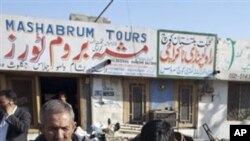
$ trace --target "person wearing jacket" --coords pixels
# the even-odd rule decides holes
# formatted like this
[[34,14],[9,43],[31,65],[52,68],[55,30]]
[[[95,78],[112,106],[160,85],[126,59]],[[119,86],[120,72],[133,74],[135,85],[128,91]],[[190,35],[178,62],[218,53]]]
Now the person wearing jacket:
[[76,128],[76,123],[74,120],[74,113],[72,107],[72,106],[67,103],[60,100],[48,100],[42,107],[40,113],[40,130],[42,134],[38,136],[35,140],[36,141],[88,141],[87,137],[83,137],[82,139],[79,139],[75,132],[74,132]]
[[162,120],[152,120],[148,122],[142,127],[141,133],[136,136],[132,141],[176,141],[175,139],[174,132],[169,122]]
[[17,96],[15,92],[12,90],[10,89],[0,90],[0,141],[27,141],[27,136],[31,121],[31,117],[30,113],[20,108],[16,105]]

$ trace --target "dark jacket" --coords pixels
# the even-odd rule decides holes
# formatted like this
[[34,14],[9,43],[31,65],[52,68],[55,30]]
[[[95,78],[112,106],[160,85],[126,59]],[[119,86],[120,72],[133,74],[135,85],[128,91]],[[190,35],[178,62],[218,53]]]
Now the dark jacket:
[[[9,125],[7,133],[7,137],[6,141],[27,141],[27,138],[28,130],[30,126],[31,121],[31,117],[30,113],[18,107],[17,108],[14,114],[8,117],[8,119],[6,121]],[[3,113],[0,113],[0,120],[1,122],[4,115]]]
[[[35,140],[36,141],[47,141],[43,134],[42,134],[38,136]],[[79,141],[76,135],[74,133],[72,136],[72,141]],[[84,138],[80,141],[88,141],[88,139],[86,138]]]

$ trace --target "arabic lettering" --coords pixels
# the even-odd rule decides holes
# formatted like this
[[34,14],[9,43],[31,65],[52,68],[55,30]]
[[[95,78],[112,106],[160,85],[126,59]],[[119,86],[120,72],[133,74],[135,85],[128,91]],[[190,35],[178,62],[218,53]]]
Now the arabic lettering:
[[83,72],[85,71],[86,66],[85,66],[81,64],[71,63],[70,67],[70,71]]
[[142,49],[137,52],[133,53],[120,53],[113,51],[108,48],[107,47],[103,53],[100,53],[98,52],[93,55],[92,58],[103,58],[106,54],[113,57],[118,58],[125,58],[123,59],[131,58],[135,57],[141,53],[144,52],[146,53],[148,50],[148,49],[147,45],[144,45]]
[[37,34],[35,42],[37,43],[41,43],[41,48],[40,50],[38,46],[33,46],[32,52],[33,56],[34,57],[29,60],[32,62],[38,62],[39,60],[39,59],[43,53],[45,49],[45,36],[42,37],[42,38],[38,35]]
[[[6,50],[4,57],[8,59],[12,59],[11,62],[3,64],[4,67],[12,69],[32,69],[35,71],[48,71],[52,70],[57,71],[65,71],[69,69],[70,66],[70,71],[82,72],[86,71],[86,66],[80,62],[89,58],[88,51],[89,46],[90,42],[88,40],[80,45],[79,51],[75,50],[76,49],[74,46],[74,51],[77,51],[75,55],[72,56],[70,53],[72,52],[72,48],[69,43],[65,43],[63,38],[59,36],[49,41],[43,36],[36,34],[34,44],[27,44],[23,47],[17,47],[17,37],[13,34],[8,35],[8,40],[11,44],[11,48]],[[105,41],[101,38],[100,40],[91,42],[93,46],[94,45],[92,58],[102,59],[106,55],[114,59],[126,60],[123,62],[132,63],[128,59],[134,58],[139,60],[135,62],[143,62],[143,64],[147,63],[149,66],[152,63],[153,57],[149,57],[147,58],[143,57],[137,58],[140,54],[148,52],[149,48],[147,45],[143,45],[136,51],[129,52],[124,42],[118,41]],[[18,53],[17,59],[13,59],[17,48],[21,51],[19,55]],[[97,72],[108,72],[108,67],[103,69],[98,69]],[[64,61],[69,61],[69,57],[71,60],[70,64],[72,65],[68,66],[69,62],[61,62],[56,59],[60,59]],[[137,34],[134,34],[134,40],[139,42],[139,38],[137,38]],[[140,35],[142,36],[142,43],[144,40],[144,35]],[[110,49],[111,47],[115,47],[114,50]],[[42,58],[46,56],[48,58]],[[48,50],[48,52],[45,51]]]
[[127,49],[124,44],[123,42],[120,42],[116,49],[119,51],[126,51]]
[[8,38],[8,39],[11,43],[11,48],[8,53],[6,53],[4,57],[10,59],[14,58],[15,42],[14,44],[15,39],[16,41],[16,36],[14,34],[10,34]]
[[62,42],[63,41],[61,37],[58,36],[57,38],[51,41],[49,46],[50,48],[50,52],[49,50],[50,56],[50,64],[53,69],[54,66],[54,47],[57,47],[54,45],[60,45]]
[[169,40],[165,33],[163,33],[162,32],[161,37],[160,41],[161,39],[161,44],[164,45],[166,45],[167,44]]
[[88,42],[84,43],[83,43],[81,47],[81,50],[78,55],[76,55],[73,59],[74,62],[79,62],[82,60],[80,59],[85,59],[89,57],[90,56],[86,53],[85,52],[85,51],[88,47]]
[[14,69],[16,67],[16,63],[15,65],[14,61],[10,61],[8,65],[7,63],[7,68]]
[[101,51],[104,45],[103,44],[104,39],[100,39],[100,40],[95,42],[95,45],[93,49],[92,50],[93,52],[97,52]]
[[210,46],[213,40],[213,39],[208,37],[206,41],[202,40],[200,40],[197,42],[197,46],[200,47],[206,47]]
[[18,60],[20,60],[25,61],[27,58],[28,54],[28,50],[29,46],[27,45],[26,44],[26,49],[25,50],[22,54],[18,56]]
[[166,47],[166,51],[165,52],[161,51],[160,54],[160,61],[163,63],[175,63],[179,58],[181,61],[181,63],[190,64],[197,64],[201,69],[204,65],[208,64],[211,64],[212,62],[212,49],[209,49],[205,48],[202,53],[202,51],[195,47],[192,47],[189,53],[183,49],[183,46],[179,46],[179,47],[168,44]]
[[[24,61],[17,62],[11,61],[7,64],[7,68],[10,69],[18,69],[16,70],[21,69],[24,68],[22,69],[27,69],[28,63]],[[5,64],[2,64],[3,68]]]
[[176,35],[178,34],[172,34],[170,37],[170,43],[174,44],[172,45],[177,45],[179,41],[179,36]]
[[204,39],[205,38],[199,39],[197,39],[194,35],[190,35],[188,36],[184,34],[184,35],[176,33],[173,33],[169,35],[166,34],[168,33],[161,33],[160,36],[160,41],[162,45],[170,44],[175,46],[178,45],[191,45],[199,47],[209,47],[212,43],[214,40],[214,38],[209,36]]
[[20,60],[19,65],[18,64],[16,69],[22,68],[27,69],[28,63],[23,61],[21,61]]
[[33,66],[33,70],[40,70],[45,71],[49,71],[49,65],[48,65],[44,62],[38,62],[40,63],[35,63]]
[[59,70],[64,71],[65,71],[66,67],[63,63],[62,64],[57,66],[56,69],[56,71],[61,71]]
[[75,64],[75,71],[80,72],[84,72],[85,70],[85,66],[82,64]]
[[195,45],[196,42],[194,37],[186,38],[188,37],[182,36],[180,37],[178,38],[180,38],[179,41],[180,45],[191,45],[191,44]]
[[193,67],[186,67],[176,66],[178,67],[171,66],[167,66],[163,68],[162,68],[160,72],[160,73],[164,73],[162,74],[167,73],[173,75],[173,74],[180,75],[185,75],[189,76],[196,75],[200,75],[207,76],[211,74],[212,72],[211,70],[203,69],[197,69]]
[[67,42],[64,46],[64,50],[65,54],[61,56],[61,59],[66,60],[69,58],[70,50],[71,50],[69,45]]

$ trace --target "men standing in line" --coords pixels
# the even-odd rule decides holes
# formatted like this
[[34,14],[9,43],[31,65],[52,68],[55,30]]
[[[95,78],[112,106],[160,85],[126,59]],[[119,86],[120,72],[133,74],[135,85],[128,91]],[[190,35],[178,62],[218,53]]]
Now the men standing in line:
[[31,117],[30,113],[20,108],[16,105],[17,96],[15,92],[14,91],[10,89],[5,89],[7,90],[1,90],[0,93],[0,141],[27,141],[27,136],[31,121]]

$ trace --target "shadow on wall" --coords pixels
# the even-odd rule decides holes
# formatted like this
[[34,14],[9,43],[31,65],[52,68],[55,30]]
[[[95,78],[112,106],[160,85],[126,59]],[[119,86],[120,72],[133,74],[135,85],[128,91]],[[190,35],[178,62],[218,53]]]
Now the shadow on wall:
[[227,126],[226,129],[230,130],[229,129],[229,125],[227,125],[225,125],[227,120],[227,87],[226,82],[220,82],[216,81],[218,82],[214,82],[213,81],[214,93],[215,94],[213,100],[211,100],[211,96],[203,96],[201,100],[199,100],[199,106],[198,117],[203,117],[198,119],[198,135],[197,133],[198,138],[204,138],[208,139],[208,137],[205,131],[202,126],[205,122],[208,125],[214,134],[216,136],[219,138],[229,138],[223,133],[221,132],[227,132],[226,130],[221,130],[223,127],[223,129]]

